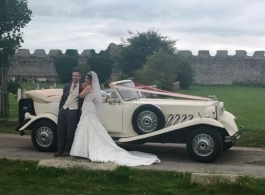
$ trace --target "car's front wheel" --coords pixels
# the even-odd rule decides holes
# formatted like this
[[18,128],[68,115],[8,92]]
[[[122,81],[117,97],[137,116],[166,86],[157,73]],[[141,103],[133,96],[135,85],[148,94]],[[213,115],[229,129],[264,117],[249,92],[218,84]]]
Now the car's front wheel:
[[31,136],[32,142],[35,147],[36,148],[40,151],[46,152],[50,151],[54,151],[56,148],[57,136],[57,132],[56,125],[52,122],[47,120],[43,120],[35,124],[35,125],[33,128]]
[[206,127],[201,127],[194,130],[189,134],[187,140],[186,144],[187,150],[190,155],[195,161],[202,162],[209,162],[213,161],[217,158],[219,157],[223,150],[223,141],[220,135],[217,130],[213,127],[209,127],[205,126]]

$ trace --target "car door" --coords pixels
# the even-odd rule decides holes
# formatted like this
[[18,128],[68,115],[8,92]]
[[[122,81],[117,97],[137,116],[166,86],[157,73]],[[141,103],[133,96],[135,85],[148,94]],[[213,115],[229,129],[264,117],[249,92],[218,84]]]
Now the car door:
[[123,131],[122,126],[123,125],[122,108],[123,107],[121,102],[118,96],[114,94],[115,98],[107,98],[102,104],[99,115],[99,118],[101,122],[108,132],[121,132]]

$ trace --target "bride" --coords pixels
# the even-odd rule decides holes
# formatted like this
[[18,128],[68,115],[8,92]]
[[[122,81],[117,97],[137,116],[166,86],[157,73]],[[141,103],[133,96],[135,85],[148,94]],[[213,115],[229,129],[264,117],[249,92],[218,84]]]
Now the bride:
[[85,80],[86,86],[79,96],[85,100],[82,107],[82,114],[76,131],[74,141],[70,153],[71,156],[75,156],[87,158],[92,161],[101,162],[112,162],[121,165],[129,166],[150,165],[154,163],[159,163],[160,161],[155,155],[138,152],[129,152],[117,146],[98,119],[97,115],[102,99],[100,87],[97,75],[95,72],[92,71],[87,73]]

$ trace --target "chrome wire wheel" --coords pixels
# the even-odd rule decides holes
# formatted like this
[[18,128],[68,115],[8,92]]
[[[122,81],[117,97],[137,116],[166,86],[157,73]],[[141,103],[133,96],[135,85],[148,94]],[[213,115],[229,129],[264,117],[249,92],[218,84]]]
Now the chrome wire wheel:
[[207,134],[203,134],[203,133],[195,136],[192,141],[192,147],[195,153],[198,155],[203,157],[208,156],[213,153],[215,146],[213,138],[209,135]]
[[149,104],[139,106],[133,113],[132,118],[132,125],[135,132],[139,135],[151,133],[161,129],[165,127],[165,117],[162,111],[158,106]]
[[53,132],[49,127],[43,126],[39,128],[38,128],[36,132],[36,142],[42,147],[48,147],[52,144],[53,140]]
[[158,120],[157,115],[153,112],[149,110],[147,110],[142,112],[138,115],[137,122],[138,127],[142,130],[140,131],[142,131],[146,133],[152,132],[153,131],[157,128],[158,124]]

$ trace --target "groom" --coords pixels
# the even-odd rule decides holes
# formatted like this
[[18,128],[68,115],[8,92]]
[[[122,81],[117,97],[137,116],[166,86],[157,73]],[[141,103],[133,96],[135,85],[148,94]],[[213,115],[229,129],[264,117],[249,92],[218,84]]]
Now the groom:
[[60,101],[59,108],[58,118],[57,131],[57,153],[54,154],[54,157],[64,157],[69,156],[69,152],[70,152],[78,122],[81,114],[81,107],[83,102],[83,98],[79,98],[79,95],[82,90],[82,86],[80,82],[81,76],[80,71],[78,70],[73,70],[72,73],[72,83],[69,83],[65,85],[63,90],[63,94]]

